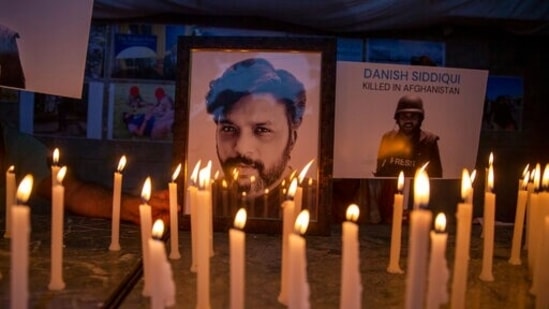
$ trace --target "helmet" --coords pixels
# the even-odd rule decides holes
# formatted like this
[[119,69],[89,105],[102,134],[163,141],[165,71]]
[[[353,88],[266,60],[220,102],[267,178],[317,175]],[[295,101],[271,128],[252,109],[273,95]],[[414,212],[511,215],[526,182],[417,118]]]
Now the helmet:
[[398,114],[402,112],[406,112],[417,113],[421,114],[423,120],[424,114],[423,103],[421,98],[416,96],[403,96],[398,102],[397,107],[394,114],[394,119],[397,119]]

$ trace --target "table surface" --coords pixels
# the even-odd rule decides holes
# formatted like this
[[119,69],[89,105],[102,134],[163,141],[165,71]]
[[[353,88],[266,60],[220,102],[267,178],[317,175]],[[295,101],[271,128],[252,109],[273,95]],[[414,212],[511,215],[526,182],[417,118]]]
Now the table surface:
[[[30,295],[29,308],[101,308],[122,288],[132,289],[128,295],[122,298],[121,308],[150,308],[150,298],[142,295],[143,281],[139,276],[135,281],[135,287],[127,281],[130,274],[138,269],[141,261],[140,233],[139,227],[129,224],[122,224],[120,231],[121,251],[109,251],[110,237],[110,220],[94,219],[71,216],[65,218],[63,263],[63,271],[66,288],[61,291],[48,291],[50,267],[50,222],[48,216],[33,216],[30,247],[29,284]],[[481,226],[475,223],[472,230],[470,259],[466,299],[466,308],[534,308],[535,297],[528,293],[531,285],[526,265],[526,252],[523,250],[522,265],[515,266],[508,263],[513,228],[509,226],[496,226],[493,265],[494,282],[484,282],[478,279],[481,270],[483,241],[480,237]],[[374,225],[361,225],[359,234],[360,250],[360,270],[363,289],[362,302],[364,308],[404,308],[406,274],[391,274],[387,272],[391,226],[384,224]],[[247,308],[285,308],[277,299],[280,289],[280,266],[281,244],[280,235],[258,234],[246,234],[246,245],[245,304]],[[305,236],[307,247],[307,272],[310,289],[310,308],[339,308],[341,269],[341,230],[339,225],[334,225],[330,236]],[[230,308],[230,275],[228,233],[217,231],[214,235],[214,254],[211,260],[211,273],[210,290],[211,308]],[[180,230],[179,235],[180,259],[170,261],[176,285],[176,308],[196,308],[196,273],[190,271],[191,261],[191,241],[189,231]],[[0,238],[0,306],[9,307],[10,289],[9,276],[10,254],[9,239]],[[446,254],[450,271],[453,267],[453,253],[455,245],[455,230],[450,227]],[[407,261],[408,225],[403,225],[402,244],[400,264],[405,271]],[[168,240],[166,248],[169,255],[170,249]],[[451,277],[447,283],[451,287]],[[449,308],[448,304],[440,308]]]

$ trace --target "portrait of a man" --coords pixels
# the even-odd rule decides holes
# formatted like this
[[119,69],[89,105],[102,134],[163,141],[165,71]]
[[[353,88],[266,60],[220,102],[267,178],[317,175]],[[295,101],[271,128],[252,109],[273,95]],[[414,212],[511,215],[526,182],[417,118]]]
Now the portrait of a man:
[[438,144],[439,136],[431,132],[422,129],[422,124],[425,117],[425,112],[422,98],[415,95],[404,95],[399,100],[394,114],[394,118],[397,128],[383,134],[379,148],[375,176],[388,177],[397,177],[402,170],[406,177],[413,177],[417,169],[427,164],[426,169],[429,176],[438,178],[442,177],[442,166]]
[[[232,217],[239,207],[247,207],[249,217],[280,218],[282,203],[285,199],[291,178],[296,177],[305,164],[318,156],[319,94],[320,53],[293,54],[284,52],[265,53],[213,51],[201,51],[192,56],[190,106],[188,162],[191,168],[195,162],[211,160],[213,164],[212,172],[219,175],[212,188],[214,197],[214,215]],[[316,166],[312,166],[307,178],[314,178]],[[310,197],[304,197],[304,203],[315,203]],[[212,65],[212,59],[217,59],[216,65]],[[209,68],[212,74],[204,74]]]

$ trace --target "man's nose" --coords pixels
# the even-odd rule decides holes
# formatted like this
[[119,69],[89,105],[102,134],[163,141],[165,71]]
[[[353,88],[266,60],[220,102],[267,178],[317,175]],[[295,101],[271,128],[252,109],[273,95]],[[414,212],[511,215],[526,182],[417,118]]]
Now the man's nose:
[[249,132],[241,132],[241,133],[236,142],[235,149],[235,151],[241,155],[249,157],[254,153],[255,145],[255,140],[253,136],[254,135]]

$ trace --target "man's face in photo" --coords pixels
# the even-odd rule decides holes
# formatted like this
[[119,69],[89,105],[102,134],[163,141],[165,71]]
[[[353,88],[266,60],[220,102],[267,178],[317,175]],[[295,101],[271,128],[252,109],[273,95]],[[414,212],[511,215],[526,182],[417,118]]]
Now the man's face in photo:
[[407,135],[410,135],[419,130],[421,121],[421,114],[412,112],[402,112],[397,115],[397,121],[400,131],[401,132]]
[[[271,189],[279,184],[284,175],[293,145],[293,134],[290,130],[285,104],[277,101],[271,94],[253,94],[244,97],[237,101],[230,110],[218,120],[216,135],[217,153],[224,172],[227,177],[231,178],[234,172],[238,173],[237,181],[240,190],[246,192],[249,197],[260,196],[267,188]],[[255,179],[252,183],[252,175]]]

